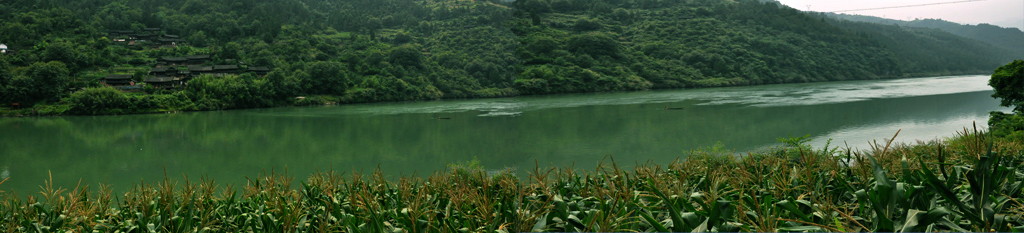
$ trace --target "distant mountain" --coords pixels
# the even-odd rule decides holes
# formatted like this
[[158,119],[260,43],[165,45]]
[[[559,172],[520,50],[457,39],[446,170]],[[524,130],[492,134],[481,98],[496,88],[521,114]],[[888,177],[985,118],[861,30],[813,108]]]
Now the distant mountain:
[[1016,20],[1015,20],[1010,19],[1002,21],[993,23],[996,25],[1004,27],[1010,27],[1017,28],[1023,30],[1024,30],[1024,19],[1020,19]]
[[919,19],[911,21],[904,21],[870,16],[843,14],[825,13],[834,18],[859,22],[864,22],[911,27],[929,28],[942,30],[956,35],[981,41],[1005,49],[1016,51],[1024,52],[1024,32],[1017,28],[1005,28],[989,24],[967,25],[960,24],[939,19]]

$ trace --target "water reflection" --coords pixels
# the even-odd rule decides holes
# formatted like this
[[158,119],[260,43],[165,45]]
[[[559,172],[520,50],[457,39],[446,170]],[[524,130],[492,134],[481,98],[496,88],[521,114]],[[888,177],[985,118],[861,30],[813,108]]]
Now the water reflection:
[[877,81],[857,81],[795,84],[685,90],[677,90],[619,93],[597,93],[473,100],[425,102],[367,104],[296,109],[279,109],[259,113],[265,115],[297,117],[304,116],[361,115],[381,115],[433,113],[480,112],[484,116],[514,116],[526,111],[587,106],[605,105],[666,104],[691,101],[696,101],[703,105],[720,105],[731,104],[761,107],[832,104],[886,98],[895,98],[986,91],[992,90],[987,84],[988,76],[950,76],[946,77],[919,78]]
[[[9,164],[2,174],[14,174],[0,189],[16,191],[23,194],[35,193],[52,170],[55,186],[74,187],[81,178],[85,184],[109,183],[117,190],[128,189],[131,184],[186,176],[196,181],[201,175],[222,183],[245,184],[245,177],[254,177],[262,172],[285,171],[300,178],[317,171],[370,172],[378,168],[390,175],[428,174],[445,168],[450,164],[478,159],[488,171],[512,166],[525,170],[536,165],[590,167],[609,155],[625,165],[644,162],[667,163],[693,149],[720,144],[737,151],[752,150],[776,143],[775,138],[811,134],[817,144],[832,138],[852,144],[889,136],[903,128],[900,139],[912,140],[943,137],[974,120],[984,124],[988,111],[1000,109],[985,86],[986,76],[877,81],[783,85],[712,89],[568,95],[453,101],[393,103],[151,115],[42,118],[0,118],[0,164]],[[676,111],[666,111],[664,107],[685,107]],[[450,119],[438,120],[439,115]]]

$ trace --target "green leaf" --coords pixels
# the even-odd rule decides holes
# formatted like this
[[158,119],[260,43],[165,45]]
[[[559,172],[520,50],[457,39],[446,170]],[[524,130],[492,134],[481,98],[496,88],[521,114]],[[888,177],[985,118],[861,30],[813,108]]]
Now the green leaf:
[[554,210],[558,217],[562,219],[566,219],[568,216],[568,207],[567,205],[561,196],[562,195],[555,195],[553,201],[555,208]]
[[819,227],[815,226],[795,226],[793,227],[784,227],[776,229],[777,231],[784,232],[799,232],[818,231],[823,231],[823,229]]
[[969,207],[959,199],[957,195],[944,185],[927,166],[923,161],[919,161],[920,165],[922,168],[921,173],[924,177],[927,185],[933,190],[937,192],[940,196],[944,198],[949,202],[955,205],[961,211],[961,215],[974,222],[982,222],[981,217],[974,213],[973,208]]
[[543,217],[537,218],[540,219],[536,222],[531,230],[531,232],[543,232],[547,225],[547,215],[549,214],[545,214]]
[[710,218],[709,218],[704,221],[704,222],[700,224],[695,228],[690,232],[709,232],[710,229],[709,229],[708,225]]
[[640,210],[639,212],[642,218],[648,222],[652,227],[654,227],[657,232],[670,232],[670,230],[668,229],[658,221],[653,218],[646,210]]
[[568,222],[578,230],[576,231],[585,231],[589,230],[587,228],[579,218],[575,215],[570,215],[567,220],[567,222]]
[[797,217],[801,219],[802,221],[806,221],[810,222],[811,221],[810,216],[804,213],[792,202],[788,200],[784,200],[777,203],[775,204],[778,206],[789,211],[790,212],[797,215]]
[[901,162],[903,178],[903,182],[912,183],[916,183],[913,175],[909,165],[909,161],[907,159],[905,154],[901,156]]
[[731,216],[732,211],[731,206],[731,202],[724,200],[718,200],[713,203],[714,209],[713,207],[708,217],[708,226],[715,227],[728,221]]
[[840,221],[838,217],[834,217],[833,219],[836,227],[840,232],[847,232],[847,231],[843,225]]
[[686,231],[686,225],[683,221],[679,211],[675,206],[671,200],[663,193],[652,185],[654,183],[652,179],[648,178],[647,184],[651,191],[655,193],[655,195],[663,199],[663,201],[668,208],[670,216],[673,222],[673,228],[672,226],[674,232],[681,232]]
[[875,188],[868,193],[872,206],[876,213],[877,221],[875,231],[892,231],[894,227],[892,220],[892,215],[889,211],[895,208],[894,198],[896,198],[896,194],[893,190],[895,186],[893,182],[886,177],[887,173],[872,156],[867,156],[867,157],[872,165],[875,178]]

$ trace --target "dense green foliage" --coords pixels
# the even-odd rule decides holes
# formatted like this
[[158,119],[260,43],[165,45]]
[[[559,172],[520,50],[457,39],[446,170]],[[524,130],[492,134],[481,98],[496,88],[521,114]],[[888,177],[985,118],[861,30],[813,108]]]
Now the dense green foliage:
[[[892,25],[884,25],[860,22],[840,21],[832,21],[836,26],[867,35],[889,48],[895,54],[903,72],[912,73],[953,73],[971,71],[982,73],[987,73],[999,66],[1020,57],[1016,50],[1009,50],[955,35],[937,29],[909,28]],[[935,56],[936,52],[944,56]]]
[[993,87],[995,93],[991,96],[1000,99],[1000,105],[1006,107],[1012,107],[1016,113],[1024,112],[1024,60],[1016,60],[995,70],[989,82],[989,86]]
[[[146,89],[153,95],[183,94],[189,100],[173,102],[187,105],[70,112],[76,114],[153,112],[161,110],[199,110],[261,107],[329,102],[360,102],[508,96],[531,94],[743,85],[976,73],[984,73],[1010,60],[1013,54],[984,43],[943,32],[841,21],[784,7],[775,2],[704,0],[665,1],[661,0],[524,0],[520,1],[416,0],[346,0],[324,1],[296,0],[258,1],[197,0],[143,1],[103,0],[81,1],[57,0],[40,1],[14,0],[0,4],[0,43],[8,44],[15,53],[0,55],[0,103],[22,103],[24,107],[43,102],[42,108],[70,105],[70,93],[101,85],[98,80],[108,74],[135,74],[135,82],[141,82],[158,57],[211,54],[209,65],[269,66],[273,71],[268,77],[204,78],[201,88],[181,87],[169,90]],[[112,42],[110,31],[126,30],[138,32],[156,26],[162,34],[176,34],[188,44],[169,47],[142,40],[134,45]],[[25,111],[5,111],[5,115],[30,114]]]
[[[518,11],[524,15],[513,22],[523,44],[517,52],[525,64],[516,88],[529,92],[561,92],[630,89],[743,85],[874,78],[903,76],[895,56],[873,40],[835,27],[819,19],[773,3],[764,4],[753,1],[734,3],[711,1],[553,1],[550,7],[534,11]],[[526,1],[520,4],[528,5],[538,1]]]
[[1018,140],[1024,140],[1024,114],[1009,114],[1001,112],[992,112],[988,123],[991,133],[995,136],[999,137],[1012,138]]
[[989,24],[967,25],[960,24],[938,19],[917,19],[910,21],[906,21],[859,15],[837,14],[832,13],[827,15],[835,18],[853,21],[873,23],[888,25],[897,25],[905,27],[930,28],[937,29],[960,36],[988,43],[1000,48],[1012,51],[1020,51],[1024,50],[1024,32],[1016,28],[1005,28]]
[[108,87],[90,87],[72,94],[66,101],[69,105],[66,113],[82,115],[119,114],[145,112],[162,112],[182,110],[190,110],[188,109],[182,109],[181,106],[193,106],[191,99],[186,96],[184,92],[179,92],[171,94],[124,94],[119,90]]
[[1019,139],[1024,139],[1024,60],[1017,60],[996,69],[989,82],[995,92],[992,97],[1000,99],[1000,105],[1006,107],[1013,107],[1013,113],[993,112],[990,113],[989,126],[993,134],[1000,137],[1005,137]]
[[719,86],[901,77],[911,76],[986,72],[1015,57],[1012,52],[941,31],[904,28],[874,24],[845,22],[814,14],[805,14],[773,2],[743,1],[559,1],[517,1],[517,17],[513,23],[522,43],[517,53],[525,62],[516,88],[527,93],[564,92],[647,88],[630,80],[649,81],[654,88]]
[[513,232],[541,231],[562,232],[634,231],[647,232],[728,232],[831,231],[854,232],[1004,232],[1024,230],[1021,201],[1024,184],[1024,155],[1021,141],[993,138],[979,131],[964,131],[951,140],[910,145],[879,145],[871,150],[860,152],[806,146],[806,138],[779,139],[785,146],[739,156],[712,149],[690,152],[687,158],[664,166],[642,164],[625,170],[613,162],[600,164],[593,170],[535,168],[523,179],[510,170],[489,175],[472,161],[426,177],[404,177],[390,179],[379,171],[367,177],[356,173],[349,177],[323,172],[295,185],[290,177],[272,173],[251,180],[240,190],[219,187],[209,180],[198,183],[168,178],[155,184],[141,184],[125,193],[111,193],[110,187],[65,189],[46,183],[39,195],[23,196],[16,193],[0,193],[0,230],[12,232],[114,231],[185,232]]
[[69,79],[68,70],[64,63],[57,61],[51,61],[49,62],[37,62],[23,69],[24,73],[5,80],[7,84],[3,89],[2,96],[12,102],[30,103],[36,101],[55,100],[65,93]]

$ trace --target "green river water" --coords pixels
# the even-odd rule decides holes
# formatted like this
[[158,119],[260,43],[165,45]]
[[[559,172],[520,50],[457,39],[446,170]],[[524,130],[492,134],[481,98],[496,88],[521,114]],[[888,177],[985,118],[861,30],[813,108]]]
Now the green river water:
[[162,181],[166,175],[172,179],[212,179],[221,184],[244,185],[247,179],[269,171],[285,172],[300,180],[317,171],[372,173],[378,167],[389,176],[422,175],[445,169],[447,165],[476,159],[489,171],[510,167],[522,172],[538,165],[592,169],[603,157],[610,156],[621,165],[649,162],[663,164],[684,156],[690,150],[722,145],[729,150],[740,152],[775,146],[779,137],[810,135],[819,146],[832,137],[832,143],[865,149],[869,140],[883,140],[902,128],[898,141],[908,143],[946,137],[976,121],[979,127],[985,125],[989,111],[1002,110],[987,84],[988,76],[956,76],[874,81],[860,81],[681,90],[539,96],[507,98],[262,109],[146,115],[19,118],[0,118],[0,180],[9,178],[0,190],[25,194],[36,193],[51,173],[55,185],[71,189],[80,183],[94,187],[103,182],[122,192],[136,183]]

